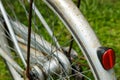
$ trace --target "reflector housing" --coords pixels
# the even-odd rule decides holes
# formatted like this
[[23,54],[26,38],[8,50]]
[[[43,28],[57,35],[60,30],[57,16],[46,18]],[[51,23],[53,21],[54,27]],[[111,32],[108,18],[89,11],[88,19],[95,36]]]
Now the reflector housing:
[[98,54],[99,59],[101,63],[104,68],[104,69],[108,70],[113,68],[115,64],[115,54],[113,50],[114,49],[104,47],[100,47],[98,50],[97,54]]

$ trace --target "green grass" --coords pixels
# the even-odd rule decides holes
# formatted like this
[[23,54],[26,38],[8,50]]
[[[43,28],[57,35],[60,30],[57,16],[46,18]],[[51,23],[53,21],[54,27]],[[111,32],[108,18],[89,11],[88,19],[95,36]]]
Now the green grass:
[[2,58],[0,56],[0,80],[12,80],[10,76],[9,71],[8,71],[6,66]]
[[[110,47],[114,49],[116,53],[116,64],[114,68],[115,70],[116,75],[118,79],[119,80],[120,80],[120,68],[119,70],[120,66],[120,8],[119,4],[120,6],[120,1],[116,0],[99,0],[102,1],[98,3],[91,6],[91,4],[83,4],[86,3],[82,1],[82,3],[81,8],[80,8],[82,12],[87,19],[90,24],[94,30],[100,41],[103,46],[105,46]],[[0,80],[13,80],[11,79],[6,67],[2,58],[0,56]],[[57,24],[61,24],[62,23],[58,23],[54,25],[60,26]],[[48,16],[50,15],[45,14]],[[19,10],[21,9],[16,9]],[[20,18],[22,18],[21,16]]]

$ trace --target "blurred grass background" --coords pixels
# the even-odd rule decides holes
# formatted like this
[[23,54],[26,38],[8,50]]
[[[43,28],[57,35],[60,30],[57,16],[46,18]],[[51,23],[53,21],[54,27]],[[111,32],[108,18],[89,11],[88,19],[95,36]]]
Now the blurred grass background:
[[[82,0],[80,9],[81,11],[87,19],[90,24],[94,30],[98,37],[102,45],[105,46],[110,47],[114,49],[116,53],[116,64],[114,68],[115,70],[116,75],[118,80],[120,80],[120,6],[119,6],[120,4],[120,0],[88,0],[90,1],[86,0]],[[0,80],[13,80],[10,78],[10,74],[9,74],[2,58],[0,56]]]

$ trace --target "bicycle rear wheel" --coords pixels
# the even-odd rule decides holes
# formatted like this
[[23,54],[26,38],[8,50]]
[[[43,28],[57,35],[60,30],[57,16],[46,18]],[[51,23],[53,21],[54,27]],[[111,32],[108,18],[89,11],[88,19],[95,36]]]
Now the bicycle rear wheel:
[[[36,5],[40,5],[39,10],[43,10],[41,12],[45,18],[42,17],[35,5],[33,7],[33,23],[32,25],[36,28],[33,28],[32,36],[31,41],[31,70],[33,79],[38,79],[42,80],[47,79],[78,79],[76,80],[84,78],[90,80],[90,79],[103,80],[105,79],[110,80],[114,80],[115,78],[114,72],[112,69],[108,71],[104,70],[97,56],[97,49],[101,46],[96,36],[90,27],[87,21],[86,21],[81,13],[72,1],[68,0],[44,0],[45,4],[49,5],[48,6],[49,7],[46,6],[40,1],[36,1]],[[26,61],[26,56],[27,34],[27,28],[22,24],[27,24],[27,17],[22,17],[21,18],[21,14],[25,16],[29,15],[26,7],[28,7],[28,3],[26,2],[22,2],[21,0],[15,1],[13,1],[13,5],[10,1],[6,0],[2,1],[5,6],[7,12],[9,17],[9,21],[15,34],[20,48],[25,59]],[[14,46],[10,46],[6,49],[9,49],[8,53],[11,51],[13,57],[12,57],[15,61],[21,63],[18,65],[23,66],[20,59],[20,61],[15,59],[14,58],[16,55],[13,53],[17,53],[16,48],[12,47]],[[14,45],[14,41],[10,38],[10,33],[8,29],[8,31],[3,27],[3,29],[8,34],[4,36],[4,37],[11,41]],[[72,41],[69,34],[71,34],[75,40],[72,51],[69,47],[71,41]],[[55,16],[51,10],[48,10],[48,7],[51,9],[56,13],[65,25],[64,27],[62,23],[61,23],[57,17]],[[3,19],[1,26],[6,26],[8,24],[2,24],[7,22],[6,21],[5,22],[3,18],[2,21]],[[81,56],[82,52],[83,53],[85,57]],[[43,20],[45,20],[49,23],[47,25],[45,21]],[[41,21],[41,23],[39,23],[39,17]],[[15,73],[12,73],[14,78]],[[79,46],[80,48],[82,50],[79,50]],[[6,45],[8,45],[7,43],[6,41]],[[45,28],[43,26],[44,24]],[[51,21],[53,20],[54,22]],[[79,53],[78,55],[76,54]],[[88,64],[87,66],[85,65]],[[100,74],[103,73],[105,74]],[[93,77],[90,76],[92,75]]]

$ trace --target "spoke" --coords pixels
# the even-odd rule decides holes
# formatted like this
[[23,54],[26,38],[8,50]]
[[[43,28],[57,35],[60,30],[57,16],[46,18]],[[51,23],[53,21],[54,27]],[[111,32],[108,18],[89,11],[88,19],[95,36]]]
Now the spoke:
[[[48,32],[51,37],[54,41],[55,43],[56,41],[56,45],[59,49],[60,47],[60,46],[55,36],[53,36],[53,32],[50,28],[45,20],[42,15],[37,8],[33,2],[33,7],[34,11],[38,17],[40,21],[41,21],[45,28]],[[29,3],[29,0],[28,1]]]
[[12,40],[13,38],[14,44],[15,45],[20,57],[21,57],[22,61],[25,67],[26,65],[26,63],[21,51],[18,45],[18,43],[15,36],[14,32],[11,25],[6,12],[3,5],[2,4],[1,0],[0,1],[0,9],[3,15],[3,19],[4,18],[9,31],[11,35]]
[[73,68],[70,69],[74,70],[77,74],[78,76],[78,74],[83,76],[84,77],[89,80],[92,80],[90,78],[78,71]]
[[[42,23],[49,34],[51,38],[52,38],[55,43],[57,48],[60,50],[61,50],[61,48],[58,42],[58,41],[54,35],[53,31],[52,31],[47,23],[42,15],[37,8],[33,2],[33,9],[35,14],[34,15],[36,14],[39,19]],[[29,14],[26,9],[23,2],[20,0],[19,1],[20,3],[24,9],[26,13],[27,16]],[[33,23],[36,29],[37,29],[36,24],[35,26],[35,21],[31,22]],[[30,2],[30,0],[27,1]],[[34,34],[34,36],[35,36],[35,35]],[[44,44],[45,44],[45,43],[44,42]]]
[[0,55],[8,62],[13,66],[11,67],[14,67],[18,73],[22,76],[23,76],[23,72],[24,70],[11,58],[7,55],[7,53],[0,48]]

